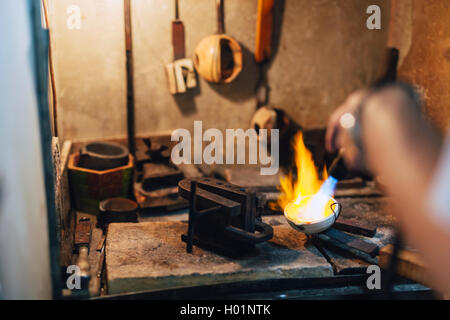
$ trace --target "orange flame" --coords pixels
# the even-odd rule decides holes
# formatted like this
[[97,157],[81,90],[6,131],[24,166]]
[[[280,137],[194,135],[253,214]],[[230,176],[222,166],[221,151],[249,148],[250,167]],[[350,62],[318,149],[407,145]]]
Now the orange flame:
[[[289,203],[293,202],[295,206],[288,214],[292,221],[299,221],[298,213],[303,208],[307,206],[309,199],[319,191],[323,183],[328,177],[328,175],[325,166],[322,179],[320,178],[311,153],[304,144],[302,132],[299,132],[295,137],[293,145],[295,156],[295,162],[297,170],[297,180],[295,181],[292,172],[280,179],[280,186],[281,194],[276,203],[284,210]],[[323,212],[319,212],[320,217],[326,216],[330,214],[330,210],[324,210]],[[334,203],[330,199],[330,204]]]

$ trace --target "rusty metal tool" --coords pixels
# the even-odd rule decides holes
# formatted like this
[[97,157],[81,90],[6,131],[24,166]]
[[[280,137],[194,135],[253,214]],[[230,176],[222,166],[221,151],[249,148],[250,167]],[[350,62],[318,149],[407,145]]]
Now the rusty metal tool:
[[254,54],[255,61],[258,65],[259,72],[258,81],[256,87],[257,109],[268,105],[269,101],[270,87],[268,81],[267,76],[272,50],[272,38],[273,18],[274,0],[258,0],[256,35],[255,51]]
[[90,279],[91,277],[90,273],[89,254],[89,248],[91,240],[92,228],[92,224],[90,218],[82,217],[77,223],[75,232],[75,236],[74,249],[78,256],[76,261],[76,265],[80,268],[81,286],[81,290],[87,295]]
[[134,156],[136,147],[135,144],[135,111],[133,71],[132,37],[131,9],[131,0],[124,0],[124,14],[125,36],[126,62],[126,70],[127,92],[127,130],[128,146],[130,153]]
[[273,237],[273,230],[271,226],[262,222],[258,216],[258,202],[256,194],[238,186],[232,185],[224,181],[210,178],[200,178],[196,179],[185,179],[179,182],[179,194],[190,201],[188,234],[182,236],[182,240],[187,243],[187,253],[192,252],[192,245],[195,244],[210,250],[230,256],[236,256],[250,250],[257,244],[269,240]]
[[258,0],[257,18],[256,35],[255,60],[257,63],[261,63],[264,61],[269,59],[271,55],[271,42],[273,21],[273,17],[272,12],[274,5],[274,0]]
[[379,252],[379,247],[375,244],[359,238],[353,236],[340,231],[334,228],[331,228],[323,233],[331,239],[341,243],[348,247],[361,252],[365,253],[371,257],[375,257]]
[[194,62],[190,59],[185,58],[185,31],[183,22],[179,19],[179,4],[178,0],[175,0],[175,20],[172,21],[172,42],[174,58],[173,62],[166,65],[165,68],[170,94],[186,93],[187,89],[196,87],[197,83],[194,70]]
[[92,278],[89,284],[89,292],[91,297],[99,296],[101,291],[101,280],[104,268],[105,254],[105,236],[103,236],[102,239],[98,245],[97,249],[100,253],[99,259],[97,264],[95,268],[95,273]]
[[342,217],[338,218],[333,227],[342,231],[351,232],[349,233],[363,235],[368,237],[372,237],[376,234],[377,228],[377,227],[367,222],[357,221],[346,219]]
[[183,22],[179,19],[179,1],[175,0],[175,20],[172,21],[172,41],[174,57],[174,60],[183,59],[185,56],[185,31]]
[[[201,207],[205,208],[219,206],[221,207],[221,211],[231,216],[237,216],[240,212],[241,208],[239,203],[230,199],[227,199],[218,195],[214,193],[209,192],[201,188],[197,189],[193,190],[196,196],[195,200]],[[191,180],[186,179],[179,182],[179,193],[183,198],[187,199],[191,199],[191,192],[192,194],[191,185]]]
[[106,240],[106,236],[104,235],[103,234],[97,246],[96,251],[101,252],[104,246]]
[[243,64],[243,51],[238,41],[231,37],[225,34],[224,17],[224,7],[223,0],[216,0],[217,20],[218,28],[217,33],[202,39],[195,49],[194,58],[194,65],[199,75],[209,82],[218,83],[230,83],[239,75],[242,70]]
[[81,248],[86,247],[89,249],[90,242],[91,240],[92,226],[91,221],[89,218],[83,217],[77,222],[75,233],[74,249],[77,253]]
[[192,250],[194,238],[194,228],[198,219],[207,214],[217,213],[220,209],[220,205],[214,206],[197,212],[196,206],[197,208],[196,197],[197,183],[192,180],[190,191],[191,191],[190,198],[189,218],[189,222],[187,236],[184,240],[186,241],[187,245],[186,249],[187,253],[192,253]]

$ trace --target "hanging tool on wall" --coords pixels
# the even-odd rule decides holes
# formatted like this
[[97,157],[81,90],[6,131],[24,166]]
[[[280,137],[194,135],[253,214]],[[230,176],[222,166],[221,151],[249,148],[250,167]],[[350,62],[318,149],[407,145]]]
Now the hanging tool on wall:
[[48,4],[48,0],[41,0],[43,19],[44,17],[43,25],[44,29],[48,30],[49,44],[48,49],[49,53],[48,55],[49,77],[50,81],[49,86],[49,101],[51,109],[52,131],[54,137],[58,137],[57,116],[58,115],[57,108],[57,102],[56,89],[53,56],[51,41],[52,34],[50,30],[50,26]]
[[204,38],[197,46],[195,50],[194,57],[195,67],[199,75],[209,82],[226,84],[231,82],[241,73],[243,66],[243,56],[242,49],[238,41],[231,37],[225,34],[224,9],[224,0],[216,0],[217,20],[217,33]]
[[261,63],[265,61],[270,59],[271,53],[271,43],[273,20],[273,16],[272,12],[274,5],[274,0],[258,0],[257,18],[256,37],[255,60],[257,63]]
[[128,146],[130,152],[134,157],[135,153],[135,130],[134,107],[134,92],[133,71],[132,48],[131,4],[130,1],[132,0],[124,0],[124,9],[126,52],[126,69],[127,79],[126,77],[127,85],[127,124]]
[[195,74],[193,61],[189,58],[185,58],[185,32],[183,23],[179,17],[179,5],[178,0],[175,0],[175,20],[172,21],[172,42],[174,57],[174,61],[166,65],[165,68],[170,94],[185,93],[187,89],[196,87],[197,83]]
[[89,249],[91,240],[92,230],[92,224],[90,219],[86,217],[81,217],[77,222],[75,232],[74,248],[74,252],[77,256],[75,265],[79,268],[80,284],[80,290],[72,290],[70,295],[73,297],[89,297],[89,285],[91,278],[91,273],[89,259]]
[[268,84],[267,73],[272,51],[272,40],[273,16],[274,0],[258,0],[256,35],[256,44],[254,56],[255,60],[259,67],[259,79],[256,88],[257,109],[268,104],[270,88]]

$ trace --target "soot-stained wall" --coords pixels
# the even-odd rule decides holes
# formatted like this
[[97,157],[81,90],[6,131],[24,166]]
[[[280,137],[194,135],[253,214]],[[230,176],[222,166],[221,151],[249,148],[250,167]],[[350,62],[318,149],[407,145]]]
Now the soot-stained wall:
[[[376,0],[285,0],[283,7],[282,22],[278,40],[278,47],[268,73],[271,103],[285,110],[305,128],[325,127],[330,112],[340,104],[350,92],[374,81],[384,55],[387,39],[390,1]],[[225,0],[225,32],[239,41],[244,51],[244,68],[240,76],[230,85],[214,85],[200,79],[199,87],[186,95],[175,97],[168,93],[163,65],[172,61],[171,22],[174,17],[174,0],[133,0],[132,5],[136,128],[138,134],[153,133],[181,128],[192,128],[194,120],[203,120],[203,127],[228,128],[244,128],[248,126],[256,105],[254,89],[257,81],[257,67],[253,61],[255,42],[257,0]],[[49,0],[53,52],[56,81],[59,131],[62,139],[76,139],[126,136],[126,99],[123,0]],[[180,16],[185,25],[187,55],[191,57],[200,40],[216,31],[215,0],[180,0]],[[367,7],[375,4],[381,7],[382,30],[370,30],[366,29]],[[67,22],[69,16],[68,7],[79,6],[81,14],[81,29],[68,29]]]

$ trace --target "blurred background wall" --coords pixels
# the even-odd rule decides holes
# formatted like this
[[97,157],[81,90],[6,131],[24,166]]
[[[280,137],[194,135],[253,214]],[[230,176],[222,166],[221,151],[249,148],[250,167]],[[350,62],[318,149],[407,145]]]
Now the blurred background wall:
[[[90,137],[105,137],[126,134],[126,97],[125,42],[123,16],[123,0],[47,0],[48,5],[52,55],[55,76],[58,132],[61,139],[85,138]],[[81,20],[80,29],[73,28],[71,17],[78,12],[72,11],[74,5],[79,7]]]
[[[450,1],[444,0],[434,0],[430,1],[418,0],[396,0],[399,2],[411,3],[410,10],[403,10],[404,14],[397,17],[410,28],[406,31],[403,37],[406,40],[410,34],[410,45],[406,41],[403,50],[405,54],[405,59],[399,70],[399,78],[415,84],[419,87],[425,99],[427,113],[431,120],[443,131],[447,130],[450,123]],[[409,12],[409,16],[405,16]]]
[[[379,70],[387,42],[390,1],[380,0],[285,0],[278,48],[269,72],[269,83],[272,89],[270,102],[284,110],[306,128],[324,127],[330,112],[340,104],[350,92],[371,82]],[[172,61],[171,22],[174,17],[174,0],[132,0],[132,14],[136,123],[137,134],[154,133],[183,127],[190,129],[194,120],[203,120],[204,127],[229,128],[247,128],[255,108],[255,89],[258,69],[253,61],[255,39],[257,0],[225,0],[225,31],[240,42],[244,51],[244,70],[231,85],[214,85],[200,79],[199,88],[179,97],[174,97],[168,93],[163,66]],[[123,0],[48,0],[56,83],[59,134],[62,139],[77,139],[122,136],[126,135],[126,99]],[[187,55],[191,57],[199,40],[216,31],[215,0],[180,0],[180,14],[185,26]],[[366,29],[367,6],[378,3],[382,10],[382,30],[370,30]],[[67,11],[72,4],[81,8],[81,29],[69,29],[66,24],[70,15]]]

